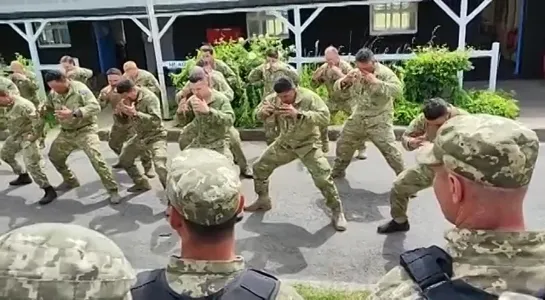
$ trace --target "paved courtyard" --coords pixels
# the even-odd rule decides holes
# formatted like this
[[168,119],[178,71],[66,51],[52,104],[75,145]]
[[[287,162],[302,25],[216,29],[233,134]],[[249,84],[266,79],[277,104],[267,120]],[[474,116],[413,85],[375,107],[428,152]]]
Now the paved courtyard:
[[[442,246],[442,232],[450,226],[444,221],[430,189],[423,191],[411,202],[410,211],[412,230],[406,234],[383,236],[376,234],[376,226],[388,219],[388,194],[394,175],[376,149],[370,145],[368,160],[354,162],[349,168],[346,180],[337,183],[345,208],[349,226],[345,233],[336,233],[330,226],[322,196],[314,186],[308,173],[299,162],[294,162],[277,170],[273,176],[271,186],[274,199],[274,209],[264,214],[246,214],[244,220],[237,226],[237,249],[252,266],[269,270],[285,278],[312,280],[328,280],[372,283],[398,262],[398,254],[404,250],[435,243]],[[116,206],[110,206],[106,200],[107,196],[89,162],[82,152],[76,152],[70,157],[69,162],[82,184],[80,188],[60,196],[59,200],[42,208],[36,204],[42,193],[35,185],[12,189],[6,187],[13,176],[5,164],[0,165],[0,232],[28,224],[43,222],[56,222],[80,224],[104,233],[112,239],[123,249],[135,268],[151,268],[164,266],[168,256],[177,252],[178,246],[176,236],[168,236],[170,230],[162,214],[164,208],[157,196],[161,194],[158,181],[154,179],[156,190],[131,198]],[[528,226],[533,229],[540,229],[545,220],[545,203],[540,195],[544,194],[545,163],[542,153],[525,208]],[[253,161],[265,148],[264,143],[244,143],[244,149],[249,159]],[[117,170],[116,175],[123,188],[122,197],[131,182],[124,172]],[[249,202],[254,200],[252,180],[244,180],[244,193]],[[104,142],[100,147],[110,165],[117,161],[114,154]],[[59,184],[61,178],[47,161],[47,172],[53,184]],[[177,144],[169,144],[169,152],[172,157],[178,152]],[[408,165],[414,164],[414,156],[407,152],[405,158]]]

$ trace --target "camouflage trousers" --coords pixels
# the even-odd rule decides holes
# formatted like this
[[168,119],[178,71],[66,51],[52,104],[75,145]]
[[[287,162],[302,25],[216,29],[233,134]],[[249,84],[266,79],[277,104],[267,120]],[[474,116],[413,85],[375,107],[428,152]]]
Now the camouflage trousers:
[[395,137],[391,118],[383,116],[379,116],[371,118],[364,118],[351,116],[344,125],[337,143],[336,150],[336,156],[333,169],[333,175],[343,174],[351,162],[354,152],[361,146],[362,142],[369,140],[377,147],[395,173],[400,174],[404,168],[404,164],[401,152],[396,145]]
[[290,149],[282,145],[275,141],[265,150],[253,165],[254,181],[254,188],[259,197],[269,197],[269,179],[275,169],[291,162],[296,159],[300,159],[311,175],[316,187],[320,190],[326,201],[326,205],[333,210],[342,210],[342,204],[336,187],[331,177],[331,168],[324,154],[321,149],[316,147],[309,148]]
[[[337,113],[341,111],[350,116],[352,113],[353,107],[350,101],[338,101],[330,100],[326,102],[329,109],[331,118],[333,118]],[[329,145],[328,126],[320,127],[321,141],[322,145],[323,145],[322,149],[324,150],[329,149]],[[365,151],[366,149],[365,141],[364,140],[358,150]]]
[[393,184],[390,194],[390,203],[391,207],[390,211],[392,218],[396,220],[399,223],[403,223],[407,221],[407,214],[408,204],[410,196],[415,194],[420,191],[429,187],[432,185],[435,172],[430,167],[423,165],[417,165],[405,170],[399,174]]
[[276,139],[278,136],[278,130],[277,126],[276,117],[275,118],[274,115],[263,121],[263,126],[267,145],[271,145]]
[[[19,137],[9,136],[6,140],[0,152],[0,158],[10,166],[15,174],[18,175],[28,173],[40,188],[44,188],[50,186],[49,181],[44,171],[44,165],[45,163],[39,150],[37,141],[34,142],[24,141]],[[16,154],[21,151],[25,167],[21,166],[16,159]]]
[[79,183],[73,172],[69,168],[66,163],[67,158],[73,151],[81,149],[86,154],[95,170],[99,176],[106,190],[110,192],[118,192],[118,185],[114,179],[112,171],[103,158],[100,148],[100,142],[96,126],[88,126],[75,130],[68,130],[62,129],[51,145],[48,155],[51,162],[56,169],[61,175],[65,183],[72,184]]
[[131,178],[136,185],[148,180],[144,178],[142,173],[135,164],[136,158],[147,152],[152,154],[151,157],[156,172],[163,187],[166,188],[167,173],[167,148],[166,133],[162,135],[150,138],[143,139],[137,135],[132,136],[123,147],[119,159],[120,166],[125,169],[130,178]]
[[[242,170],[248,167],[248,163],[246,158],[242,149],[242,143],[239,132],[233,126],[229,130],[229,147],[228,152],[221,148],[216,150],[230,158],[233,158],[235,162],[240,168]],[[192,143],[195,138],[197,134],[197,129],[193,123],[188,123],[182,130],[178,141],[180,149],[182,151],[188,147]]]
[[[109,147],[119,156],[121,153],[124,143],[126,142],[135,135],[131,124],[127,124],[119,120],[119,117],[114,115],[114,122],[110,131],[108,143]],[[150,170],[152,166],[151,153],[147,151],[144,151],[141,156],[141,163],[145,170]]]

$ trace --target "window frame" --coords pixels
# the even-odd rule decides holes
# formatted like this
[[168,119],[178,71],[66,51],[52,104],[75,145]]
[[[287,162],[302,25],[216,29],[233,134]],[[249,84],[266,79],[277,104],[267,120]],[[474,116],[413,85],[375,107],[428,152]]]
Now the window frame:
[[[386,36],[393,35],[416,34],[418,31],[418,8],[419,2],[397,2],[399,3],[377,4],[373,4],[369,5],[369,34],[372,36]],[[390,23],[392,23],[392,19],[393,14],[400,13],[408,12],[413,19],[414,17],[414,28],[405,29],[395,28],[388,28],[384,30],[378,30],[374,29],[375,15],[378,12],[383,12],[390,16]],[[397,4],[401,5],[406,4],[410,6],[407,8],[402,8],[396,9],[392,7],[388,8],[388,6],[394,5]],[[384,5],[386,9],[380,10],[376,10],[376,6],[380,5]],[[413,20],[409,20],[410,22]]]
[[[247,34],[249,38],[254,34],[261,35],[265,35],[267,34],[272,37],[276,37],[280,39],[288,39],[290,35],[289,27],[285,24],[283,20],[272,14],[267,11],[259,11],[255,12],[246,12],[246,24]],[[275,22],[281,22],[284,32],[280,34],[272,34],[267,31],[267,22],[271,20]],[[250,27],[251,29],[250,23],[254,22],[258,24],[259,33],[251,32]],[[288,19],[288,10],[282,10],[278,11],[278,12]]]
[[[72,44],[70,32],[68,22],[62,21],[57,22],[48,22],[36,40],[38,48],[71,48]],[[66,31],[69,39],[69,43],[67,43],[64,40],[63,43],[51,44],[43,43],[42,36],[46,30],[53,30]],[[34,27],[35,31],[39,27],[39,23],[35,23]]]

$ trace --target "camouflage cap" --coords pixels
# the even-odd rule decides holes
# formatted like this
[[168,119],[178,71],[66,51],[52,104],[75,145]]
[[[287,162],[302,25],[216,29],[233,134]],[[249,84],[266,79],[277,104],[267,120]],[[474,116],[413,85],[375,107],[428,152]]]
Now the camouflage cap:
[[68,300],[111,299],[131,299],[130,288],[135,282],[135,272],[119,247],[112,241],[100,233],[77,225],[54,223],[41,223],[27,226],[13,230],[0,236],[0,299],[45,299]]
[[183,151],[172,160],[167,181],[166,194],[171,205],[186,219],[194,223],[207,226],[222,224],[235,216],[239,207],[239,197],[241,190],[241,183],[239,175],[233,162],[223,155],[215,151],[207,149],[188,149]]
[[437,165],[442,164],[448,169],[468,179],[485,185],[506,188],[518,188],[529,184],[537,160],[539,148],[539,141],[537,135],[531,130],[520,123],[503,117],[481,114],[474,115],[461,115],[450,119],[442,125],[438,131],[434,143],[422,147],[417,154],[418,163],[426,165]]

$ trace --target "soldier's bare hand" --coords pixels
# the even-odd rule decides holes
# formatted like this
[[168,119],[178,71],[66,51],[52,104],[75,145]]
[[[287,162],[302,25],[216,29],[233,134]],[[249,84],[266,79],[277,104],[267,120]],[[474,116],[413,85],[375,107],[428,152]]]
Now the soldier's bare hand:
[[208,114],[210,111],[210,109],[208,105],[204,99],[200,99],[196,97],[193,97],[193,98],[191,101],[192,106],[194,111],[198,113],[204,114]]
[[55,110],[55,116],[60,119],[66,119],[72,117],[72,110],[71,110],[64,106],[61,106],[63,107],[59,110]]
[[272,104],[267,102],[266,104],[265,102],[261,108],[262,113],[267,114],[265,115],[269,116],[274,112],[275,108]]
[[181,98],[183,99],[180,99],[177,110],[177,113],[182,114],[180,113],[184,113],[188,111],[188,103],[186,98]]
[[414,137],[409,140],[409,143],[412,149],[421,147],[425,141],[425,136],[420,136],[418,137]]
[[134,102],[130,102],[132,103],[129,105],[122,104],[123,106],[123,111],[126,115],[131,116],[135,116],[137,113],[137,111],[135,107]]
[[296,118],[299,112],[293,105],[289,104],[283,104],[280,108],[279,113],[281,114],[279,115],[288,116],[294,118]]
[[367,72],[363,74],[363,77],[365,81],[371,84],[375,84],[379,82],[378,78],[376,77],[374,73]]

